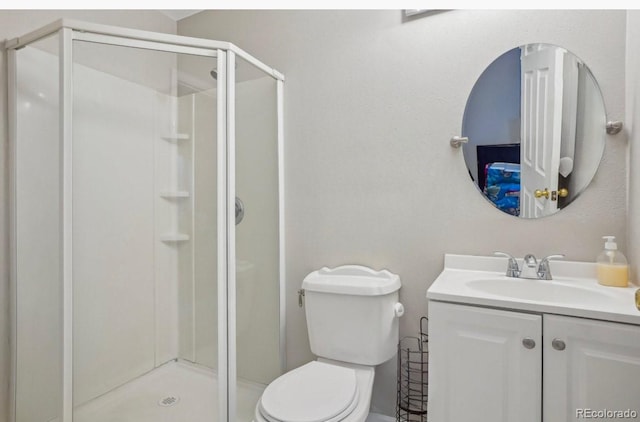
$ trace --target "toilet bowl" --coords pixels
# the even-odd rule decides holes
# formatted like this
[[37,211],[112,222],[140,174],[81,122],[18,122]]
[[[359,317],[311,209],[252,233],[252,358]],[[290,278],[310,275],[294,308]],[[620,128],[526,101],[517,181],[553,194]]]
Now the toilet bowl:
[[360,422],[368,417],[376,366],[394,357],[398,340],[398,318],[405,312],[398,300],[398,292],[401,286],[399,277],[385,270],[377,271],[360,265],[347,265],[331,269],[325,267],[308,275],[303,281],[302,290],[305,300],[305,312],[311,350],[318,359],[283,374],[267,386],[257,404],[254,417],[255,422]]

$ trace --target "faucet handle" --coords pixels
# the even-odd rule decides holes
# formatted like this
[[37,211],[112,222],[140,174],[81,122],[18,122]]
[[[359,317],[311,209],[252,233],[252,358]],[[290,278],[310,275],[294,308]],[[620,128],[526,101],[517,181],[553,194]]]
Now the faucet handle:
[[515,258],[511,255],[507,253],[498,251],[494,251],[493,254],[497,256],[500,256],[508,258],[508,263],[506,273],[506,277],[519,277],[520,271],[518,264]]
[[564,258],[565,254],[553,254],[555,255],[550,255],[542,259],[539,264],[537,272],[539,279],[546,280],[552,280],[552,274],[551,274],[549,261],[553,259],[560,259]]

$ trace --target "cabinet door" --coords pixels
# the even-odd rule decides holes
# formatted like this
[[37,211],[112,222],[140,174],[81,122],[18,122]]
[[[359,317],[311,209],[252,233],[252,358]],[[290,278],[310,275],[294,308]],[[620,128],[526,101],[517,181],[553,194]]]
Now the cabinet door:
[[[634,410],[640,413],[640,327],[631,325],[552,315],[544,315],[543,378],[544,422],[561,422],[585,420],[585,416],[579,414],[580,409],[603,410]],[[597,420],[621,420],[605,416]]]
[[442,303],[430,301],[429,306],[429,382],[428,413],[430,422],[460,422],[464,421],[489,422],[541,422],[541,316],[522,313]]

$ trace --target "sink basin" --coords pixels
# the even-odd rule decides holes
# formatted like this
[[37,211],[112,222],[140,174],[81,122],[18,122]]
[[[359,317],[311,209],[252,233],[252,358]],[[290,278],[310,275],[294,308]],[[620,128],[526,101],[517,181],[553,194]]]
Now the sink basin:
[[596,291],[590,290],[585,286],[561,284],[555,281],[546,281],[512,278],[514,279],[487,279],[471,280],[466,283],[468,287],[479,292],[521,300],[566,303],[581,303],[599,301],[608,295],[603,291]]
[[553,280],[520,279],[504,275],[508,260],[504,258],[446,254],[444,269],[427,290],[427,298],[430,300],[550,314],[566,315],[636,324],[640,324],[640,310],[635,307],[635,291],[638,286],[620,287],[606,287],[598,284],[596,277],[596,267],[594,263],[567,261],[552,262]]

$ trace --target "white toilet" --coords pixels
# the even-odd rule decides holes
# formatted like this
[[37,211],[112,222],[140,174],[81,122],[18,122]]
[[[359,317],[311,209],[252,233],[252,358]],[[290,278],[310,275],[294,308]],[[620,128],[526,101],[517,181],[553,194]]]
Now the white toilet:
[[399,277],[385,270],[376,271],[363,266],[348,265],[330,269],[325,267],[308,275],[303,282],[306,316],[311,350],[319,359],[285,373],[267,386],[256,406],[254,422],[363,422],[368,415],[376,366],[395,356],[398,339],[398,319],[404,312],[403,306],[398,301],[398,292],[401,286]]

